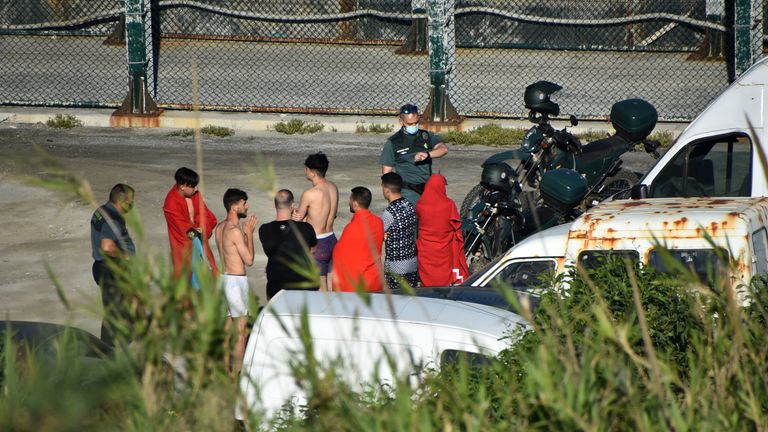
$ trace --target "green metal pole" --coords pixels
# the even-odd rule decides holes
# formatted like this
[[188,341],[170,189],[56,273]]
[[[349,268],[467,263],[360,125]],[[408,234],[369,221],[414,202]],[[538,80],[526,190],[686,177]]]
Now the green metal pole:
[[427,8],[428,17],[430,80],[430,102],[424,113],[429,121],[440,122],[457,119],[458,115],[449,100],[446,89],[446,67],[447,61],[445,47],[445,30],[448,17],[446,13],[446,0],[429,0]]
[[146,88],[147,66],[147,57],[145,39],[145,0],[125,0],[126,9],[125,20],[127,54],[129,83],[129,93],[123,104],[122,110],[126,113],[135,114],[151,114],[157,111],[157,107],[147,92]]
[[763,33],[762,30],[762,0],[734,0],[734,69],[737,77],[746,71],[761,54]]

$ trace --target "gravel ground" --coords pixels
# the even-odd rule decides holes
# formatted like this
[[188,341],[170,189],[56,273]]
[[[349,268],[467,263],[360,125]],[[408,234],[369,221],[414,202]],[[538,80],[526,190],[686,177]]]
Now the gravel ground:
[[[57,322],[69,321],[94,333],[98,331],[101,310],[98,288],[92,280],[89,234],[90,206],[57,192],[32,186],[24,182],[23,176],[33,174],[24,162],[34,155],[35,144],[47,151],[72,172],[82,176],[90,183],[99,203],[106,201],[109,189],[117,182],[130,183],[137,191],[136,209],[143,223],[144,235],[138,242],[139,251],[167,258],[169,252],[162,203],[178,166],[196,167],[194,138],[170,137],[171,130],[84,128],[59,130],[40,125],[20,125],[0,123],[0,224],[7,233],[0,238],[0,308],[3,318]],[[226,138],[204,137],[204,198],[219,219],[225,215],[221,199],[227,187],[241,187],[250,193],[250,209],[263,223],[274,219],[271,187],[291,189],[297,196],[310,185],[303,175],[303,159],[310,153],[323,150],[332,162],[327,176],[340,188],[341,203],[335,229],[338,235],[351,217],[345,203],[349,190],[356,185],[368,186],[374,193],[373,211],[379,213],[386,205],[380,191],[378,156],[386,136],[328,133],[305,136],[285,136],[272,131],[252,134],[239,134]],[[436,161],[435,166],[449,179],[448,193],[459,205],[464,195],[479,179],[481,161],[500,149],[478,146],[474,147],[453,147],[445,158]],[[248,275],[251,285],[257,295],[264,298],[266,259],[257,241],[257,257]],[[69,313],[61,304],[45,268],[46,262],[61,283],[73,306]],[[646,169],[652,160],[642,152],[626,154],[625,166],[640,171]],[[274,183],[270,182],[265,159],[274,169]]]

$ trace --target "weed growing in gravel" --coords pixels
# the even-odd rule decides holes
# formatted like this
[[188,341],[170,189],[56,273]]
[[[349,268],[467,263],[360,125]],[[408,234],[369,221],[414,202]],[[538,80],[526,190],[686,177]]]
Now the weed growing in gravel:
[[183,128],[185,129],[181,129],[173,131],[168,135],[171,137],[190,137],[194,135],[194,129],[190,128]]
[[306,122],[296,119],[294,119],[287,122],[280,122],[273,125],[274,130],[278,132],[291,135],[294,134],[308,134],[320,132],[324,129],[324,125],[316,122]]
[[[205,135],[222,137],[226,137],[234,135],[234,130],[230,128],[223,127],[217,126],[209,125],[200,129],[200,132]],[[185,128],[183,129],[177,130],[170,133],[169,136],[176,137],[176,136],[183,137],[189,137],[194,136],[195,132],[194,128]]]
[[358,123],[356,127],[356,133],[362,134],[369,133],[376,134],[387,133],[391,133],[394,129],[394,125],[388,124],[383,125],[379,124],[373,124],[367,125],[363,123]]
[[67,115],[57,114],[56,116],[47,120],[46,125],[50,127],[55,128],[69,129],[83,126],[83,122],[76,117],[71,115]]
[[521,128],[504,128],[495,124],[487,124],[468,131],[449,131],[441,134],[444,141],[448,143],[460,145],[477,145],[500,146],[518,146],[525,134],[526,130]]
[[[527,130],[523,128],[504,128],[495,124],[487,124],[468,131],[451,131],[440,134],[444,141],[451,144],[462,145],[481,145],[501,147],[515,147],[519,146]],[[658,131],[650,135],[649,139],[659,141],[663,147],[668,147],[673,143],[677,136],[672,131]],[[604,132],[588,130],[589,131],[576,134],[583,144],[608,137],[608,135]]]
[[211,125],[201,128],[201,132],[206,135],[210,135],[220,137],[228,137],[234,135],[234,130],[230,128]]

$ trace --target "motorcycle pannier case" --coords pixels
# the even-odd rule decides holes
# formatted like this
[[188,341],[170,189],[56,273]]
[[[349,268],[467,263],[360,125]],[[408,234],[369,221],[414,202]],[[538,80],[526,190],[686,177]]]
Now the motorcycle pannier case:
[[612,125],[616,131],[617,135],[629,141],[637,141],[645,139],[651,132],[654,128],[658,119],[658,115],[656,110],[653,105],[646,101],[641,99],[629,99],[615,103],[612,107],[610,116]]
[[552,208],[565,212],[579,205],[586,195],[588,188],[587,181],[575,170],[562,168],[549,171],[543,175],[540,184],[540,193],[543,200],[546,205]]

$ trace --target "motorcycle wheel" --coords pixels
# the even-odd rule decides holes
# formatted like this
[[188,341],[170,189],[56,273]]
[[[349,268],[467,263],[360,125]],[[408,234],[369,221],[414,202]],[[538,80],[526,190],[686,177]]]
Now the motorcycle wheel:
[[614,175],[605,180],[603,188],[601,192],[590,197],[589,204],[593,201],[600,202],[618,193],[632,188],[639,180],[638,176],[633,171],[622,169]]
[[460,209],[460,217],[465,218],[469,217],[472,209],[480,200],[480,197],[484,188],[481,184],[476,184],[467,194],[462,202]]
[[[490,244],[482,243],[479,249],[479,256],[474,254],[467,258],[468,270],[470,275],[481,270],[500,255],[506,252],[511,245],[501,236],[501,226],[498,218],[489,225],[486,235],[490,238]],[[486,250],[486,246],[489,246],[491,250]],[[490,259],[486,258],[487,255]]]

